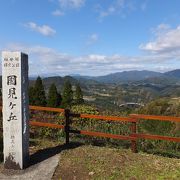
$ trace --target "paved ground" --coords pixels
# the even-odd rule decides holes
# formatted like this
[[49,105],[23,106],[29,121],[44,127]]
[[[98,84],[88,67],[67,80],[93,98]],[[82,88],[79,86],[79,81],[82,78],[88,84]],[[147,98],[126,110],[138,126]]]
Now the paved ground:
[[0,173],[0,180],[35,180],[51,180],[52,177],[57,166],[59,161],[59,156],[61,155],[56,154],[56,155],[49,158],[45,160],[40,162],[37,164],[33,165],[28,168],[24,170],[18,171],[7,171],[7,170]]
[[[63,151],[73,149],[78,147],[82,144],[80,143],[69,143],[68,145],[62,144],[57,143],[57,144],[52,143],[52,148],[48,140],[48,147],[42,145],[40,149],[39,148],[32,150],[32,146],[30,149],[30,158],[29,167],[24,170],[12,170],[4,169],[3,167],[3,163],[0,164],[0,180],[47,180],[51,180],[52,177],[58,165],[60,156]],[[45,144],[44,140],[43,143]]]

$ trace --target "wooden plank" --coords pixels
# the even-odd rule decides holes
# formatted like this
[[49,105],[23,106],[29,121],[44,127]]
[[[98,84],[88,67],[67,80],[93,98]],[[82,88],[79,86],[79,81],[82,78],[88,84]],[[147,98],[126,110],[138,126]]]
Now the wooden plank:
[[[136,137],[138,136],[136,136],[137,130],[137,123],[136,122],[132,122],[131,125],[131,129],[130,127],[131,131],[131,136]],[[137,142],[132,140],[131,143],[131,148],[132,152],[137,153],[138,152],[137,149]]]
[[[52,123],[58,120],[60,120],[56,118],[58,117],[53,117],[49,118],[51,117],[45,117],[47,116],[44,117],[32,116],[31,119],[35,119],[36,121],[45,122],[52,122]],[[64,121],[64,118],[61,120]],[[62,115],[61,117],[63,117]]]
[[145,139],[158,140],[163,140],[176,142],[180,142],[180,138],[176,137],[163,136],[157,135],[142,134],[137,134],[135,135],[139,138]]
[[75,114],[71,113],[72,118],[73,117],[86,118],[97,119],[109,121],[117,121],[132,122],[136,122],[137,120],[132,118],[126,117],[111,116],[94,115],[88,114]]
[[65,110],[60,108],[44,107],[36,106],[29,106],[30,109],[33,110],[45,111],[56,112],[65,112]]
[[63,129],[65,127],[62,125],[54,124],[50,123],[46,123],[40,122],[30,121],[30,123],[29,121],[30,125],[35,126],[44,127],[55,128],[59,129]]
[[[66,110],[59,108],[46,107],[36,106],[29,106],[30,109],[33,110],[47,111],[56,112],[63,112]],[[0,110],[2,110],[2,106],[0,106]]]
[[99,137],[110,138],[124,140],[134,140],[138,139],[134,136],[135,137],[131,136],[127,136],[121,135],[110,134],[99,132],[88,131],[80,130],[70,130],[71,133],[74,133],[86,135]]
[[152,120],[156,120],[167,121],[180,122],[180,117],[165,116],[161,116],[151,115],[137,114],[131,114],[130,117],[133,118],[139,119]]

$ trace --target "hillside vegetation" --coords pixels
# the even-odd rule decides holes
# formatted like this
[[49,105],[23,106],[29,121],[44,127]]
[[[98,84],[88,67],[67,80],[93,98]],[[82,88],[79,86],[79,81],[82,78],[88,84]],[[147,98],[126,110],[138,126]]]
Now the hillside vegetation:
[[[98,80],[100,78],[101,80],[102,77],[77,76],[78,75],[61,77],[59,76],[43,78],[42,80],[46,94],[48,94],[48,90],[52,84],[56,85],[58,92],[63,93],[64,82],[68,81],[71,83],[73,90],[75,88],[76,84],[80,84],[81,88],[83,92],[85,102],[91,105],[93,105],[102,110],[119,111],[124,111],[124,108],[120,108],[121,104],[128,103],[128,102],[139,103],[145,105],[150,102],[159,98],[167,97],[172,98],[180,97],[180,77],[179,79],[180,70],[176,70],[164,73],[160,73],[149,71],[130,71],[115,73],[103,77],[107,81],[106,82]],[[35,84],[35,80],[30,80],[30,86],[33,86]]]
[[[55,83],[51,84],[49,90],[43,85],[43,81],[39,76],[35,83],[33,92],[30,95],[30,99],[31,105],[47,106],[64,108],[68,108],[71,112],[81,114],[81,113],[92,114],[123,116],[128,116],[132,113],[142,114],[174,116],[180,116],[180,102],[178,99],[178,85],[170,86],[163,85],[155,86],[156,85],[138,84],[108,85],[107,84],[85,85],[89,87],[81,90],[80,84],[72,85],[70,78],[64,82],[61,92],[57,89]],[[108,121],[107,122],[90,118],[77,118],[73,117],[70,125],[73,130],[84,130],[129,136],[131,133],[130,129],[131,123],[116,122]],[[150,121],[152,120],[145,121],[141,120],[138,124],[137,129],[139,133],[152,134],[165,136],[180,137],[179,130],[180,130],[179,123],[166,122],[160,121]],[[162,141],[144,140],[138,140],[138,150],[146,152],[159,154],[171,157],[180,157],[180,144],[166,141]],[[80,142],[93,144],[96,143],[104,145],[112,145],[112,146],[129,148],[131,144],[127,141],[119,141],[112,139],[107,139],[92,137],[87,137],[80,135],[72,135],[71,138]],[[52,122],[64,125],[64,120],[59,114],[45,113],[40,113],[36,112],[30,116],[34,119],[39,119],[44,122]],[[57,131],[47,128],[40,128],[39,131],[33,131],[39,137],[45,137],[53,139],[59,139],[65,136],[64,131]],[[83,94],[86,94],[89,89],[96,98],[94,102],[89,102],[83,99]],[[139,106],[128,107],[127,102],[134,102],[139,104]],[[171,96],[166,96],[168,92]],[[61,100],[57,104],[57,99]],[[35,100],[31,102],[32,98]],[[44,92],[48,90],[48,92]],[[47,120],[51,119],[51,121]]]

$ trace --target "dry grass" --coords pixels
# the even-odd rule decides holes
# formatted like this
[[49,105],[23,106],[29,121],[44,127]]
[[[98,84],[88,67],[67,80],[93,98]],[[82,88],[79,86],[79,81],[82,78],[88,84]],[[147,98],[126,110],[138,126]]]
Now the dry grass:
[[173,179],[180,179],[180,160],[178,159],[169,158],[141,153],[134,154],[129,150],[110,148],[106,147],[86,146],[81,146],[74,149],[63,151],[60,159],[59,166],[56,171],[53,178],[54,180],[61,179],[69,180],[74,179],[82,180],[87,179],[108,179],[106,180],[113,179],[136,179],[141,180],[148,179],[146,180],[163,179],[168,179],[166,180]]
[[[78,147],[77,146],[64,150],[60,151],[60,159],[59,164],[53,177],[53,180],[71,180],[75,179],[80,180],[92,179],[96,180],[109,180],[113,179],[118,180],[124,180],[128,179],[133,180],[152,180],[156,179],[171,180],[180,180],[180,159],[170,158],[148,154],[140,152],[135,154],[130,151],[130,150],[114,148],[106,147],[102,147],[87,145],[82,145]],[[30,150],[31,154],[40,150],[56,146],[64,143],[45,139],[36,139],[31,141]],[[1,163],[0,170],[2,167]]]

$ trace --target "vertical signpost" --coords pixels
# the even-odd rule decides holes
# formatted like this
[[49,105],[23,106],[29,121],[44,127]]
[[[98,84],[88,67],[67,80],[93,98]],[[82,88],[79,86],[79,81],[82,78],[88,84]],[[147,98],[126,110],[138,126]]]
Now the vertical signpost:
[[28,56],[20,52],[2,52],[2,82],[3,104],[3,130],[4,152],[4,167],[8,169],[21,169],[25,168],[28,164],[29,154],[29,115],[28,108],[29,110],[28,89]]

